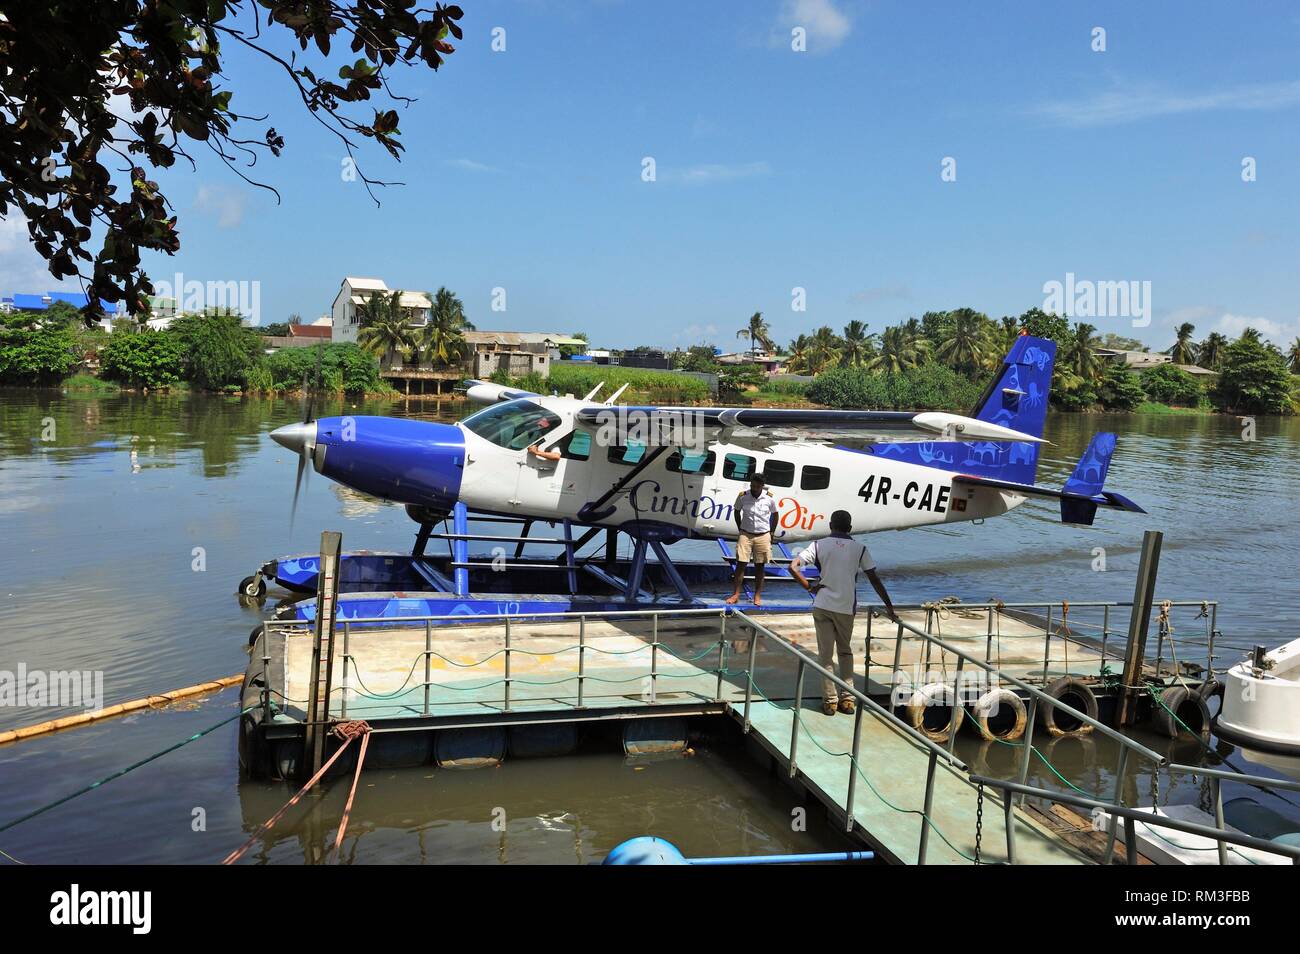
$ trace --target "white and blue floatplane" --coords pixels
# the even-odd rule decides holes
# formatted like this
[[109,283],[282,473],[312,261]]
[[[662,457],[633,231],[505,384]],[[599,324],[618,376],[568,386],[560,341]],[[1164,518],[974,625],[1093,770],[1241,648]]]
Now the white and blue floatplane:
[[[1097,433],[1060,490],[1035,485],[1055,356],[1053,341],[1022,334],[969,416],[943,412],[617,406],[622,389],[599,401],[600,385],[585,397],[547,396],[480,381],[469,381],[467,397],[487,407],[455,424],[376,416],[312,418],[273,430],[272,439],[299,455],[299,483],[308,465],[329,479],[366,494],[403,505],[420,527],[411,553],[346,552],[341,566],[339,618],[472,615],[614,609],[661,603],[709,605],[693,588],[725,585],[733,573],[734,503],[753,475],[761,472],[778,505],[772,578],[787,579],[791,545],[826,535],[831,512],[849,510],[856,534],[995,518],[1034,498],[1055,500],[1063,523],[1091,524],[1098,508],[1143,512],[1135,502],[1103,487],[1116,442],[1114,434]],[[317,557],[273,559],[239,584],[244,596],[262,596],[269,581],[294,593],[315,592]],[[674,562],[667,547],[683,539],[717,540],[722,560]],[[315,603],[304,600],[281,607],[280,614],[310,620]],[[766,610],[808,610],[806,595],[796,601],[765,601]],[[554,560],[524,554],[532,544],[556,547]],[[530,535],[539,521],[557,530],[545,538]],[[631,540],[630,557],[618,556],[619,535]],[[426,552],[431,540],[448,545],[438,557]],[[472,542],[489,546],[489,554],[470,554]]]

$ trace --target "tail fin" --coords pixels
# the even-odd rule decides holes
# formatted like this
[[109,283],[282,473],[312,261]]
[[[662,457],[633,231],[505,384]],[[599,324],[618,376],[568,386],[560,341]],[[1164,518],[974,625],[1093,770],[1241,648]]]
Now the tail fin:
[[[1085,451],[1077,463],[1071,475],[1062,488],[1061,507],[1061,519],[1063,523],[1092,525],[1099,502],[1095,498],[1102,494],[1104,484],[1116,446],[1116,437],[1114,433],[1102,432],[1094,435]],[[1132,502],[1117,495],[1108,495],[1126,503]]]
[[1094,435],[1062,489],[1064,493],[1088,496],[1099,494],[1102,490],[1116,446],[1116,434],[1102,432]]
[[[997,373],[970,416],[982,421],[998,424],[1035,436],[1042,436],[1046,419],[1056,348],[1052,340],[1022,334],[1005,357]],[[1040,445],[1023,442],[934,442],[924,443],[873,445],[874,452],[888,457],[992,479],[1027,485],[1034,484]]]

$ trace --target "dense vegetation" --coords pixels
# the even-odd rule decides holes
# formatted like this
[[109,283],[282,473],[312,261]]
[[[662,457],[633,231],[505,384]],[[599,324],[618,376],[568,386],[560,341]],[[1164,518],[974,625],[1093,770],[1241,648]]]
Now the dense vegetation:
[[304,383],[314,384],[318,349],[321,363],[321,389],[337,392],[383,393],[391,390],[380,376],[377,360],[355,345],[333,344],[308,348],[282,349],[267,356],[258,331],[242,325],[238,316],[223,314],[185,315],[163,331],[124,325],[111,334],[83,328],[79,311],[68,306],[65,310],[53,307],[41,315],[21,313],[8,315],[0,325],[0,384],[49,386],[63,383],[79,366],[99,360],[99,379],[76,375],[77,390],[116,385],[156,391],[184,383],[203,390],[231,392],[253,391],[265,393],[302,390]]
[[516,379],[499,372],[491,380],[542,393],[572,394],[581,396],[591,391],[597,384],[604,382],[603,395],[607,396],[626,383],[628,387],[620,400],[627,403],[676,404],[707,403],[712,392],[704,379],[670,372],[596,365],[589,366],[557,365],[552,367],[549,379],[543,379],[534,373]]
[[[1099,336],[1094,326],[1035,309],[995,320],[971,308],[932,312],[874,334],[863,321],[852,321],[839,334],[827,325],[793,339],[785,350],[784,371],[817,377],[806,391],[807,400],[834,407],[970,409],[1022,330],[1057,343],[1056,373],[1052,385],[1052,403],[1065,410],[1134,410],[1155,406],[1253,413],[1289,413],[1300,408],[1300,338],[1284,353],[1248,327],[1235,342],[1216,332],[1196,343],[1192,324],[1181,325],[1169,350],[1171,363],[1135,374],[1095,354],[1098,348],[1147,351],[1142,342],[1111,333]],[[746,380],[748,371],[718,364],[713,345],[700,345],[676,354],[676,367],[721,374],[723,390],[741,394],[746,386],[759,385],[757,397],[768,401],[781,393],[772,384]],[[776,350],[767,324],[758,312],[736,334],[754,347]],[[1220,374],[1209,386],[1175,364],[1197,365]]]

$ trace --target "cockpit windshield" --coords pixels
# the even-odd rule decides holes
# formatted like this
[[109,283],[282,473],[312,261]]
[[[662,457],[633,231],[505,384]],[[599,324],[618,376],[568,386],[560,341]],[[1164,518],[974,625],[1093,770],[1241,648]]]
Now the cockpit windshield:
[[479,436],[499,446],[513,450],[522,450],[540,438],[551,434],[563,422],[559,416],[528,400],[522,399],[493,405],[463,420],[462,425]]

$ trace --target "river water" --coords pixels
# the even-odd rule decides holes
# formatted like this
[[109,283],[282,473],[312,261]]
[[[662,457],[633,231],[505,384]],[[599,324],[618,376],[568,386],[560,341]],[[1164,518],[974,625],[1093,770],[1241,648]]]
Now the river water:
[[[361,498],[317,476],[304,491],[292,532],[288,520],[296,459],[269,440],[268,430],[301,417],[299,401],[207,396],[85,396],[58,392],[0,391],[0,669],[103,670],[105,705],[244,671],[246,637],[260,613],[234,597],[235,583],[273,555],[316,550],[321,529],[342,529],[346,549],[407,549],[415,528],[400,508]],[[1144,528],[1166,531],[1157,597],[1219,601],[1221,667],[1255,643],[1271,645],[1298,635],[1300,611],[1291,599],[1300,589],[1300,510],[1288,490],[1300,484],[1300,420],[1261,417],[1250,434],[1228,416],[1053,415],[1038,482],[1059,486],[1095,430],[1116,430],[1121,439],[1107,484],[1145,506],[1147,516],[1103,511],[1092,528],[1062,527],[1052,506],[1032,505],[983,525],[875,535],[868,541],[897,602],[920,602],[954,594],[968,601],[1129,600]],[[838,847],[836,835],[811,821],[808,831],[791,832],[789,795],[722,743],[698,747],[696,758],[635,763],[602,749],[561,760],[517,761],[487,772],[384,772],[366,780],[344,861],[589,862],[633,834],[658,833],[700,856]],[[232,724],[131,774],[1,834],[0,850],[32,862],[218,861],[288,797],[285,786],[239,780]],[[233,689],[192,702],[0,748],[0,825],[225,719],[235,702]],[[255,855],[275,862],[318,861],[344,794],[332,791]],[[453,420],[467,409],[453,404],[325,401],[318,413],[381,413]],[[1100,744],[1077,756],[1063,749],[1051,759],[1089,791],[1106,791],[1111,754]],[[0,705],[0,729],[42,721],[62,712]],[[1188,781],[1171,801],[1204,797]]]

